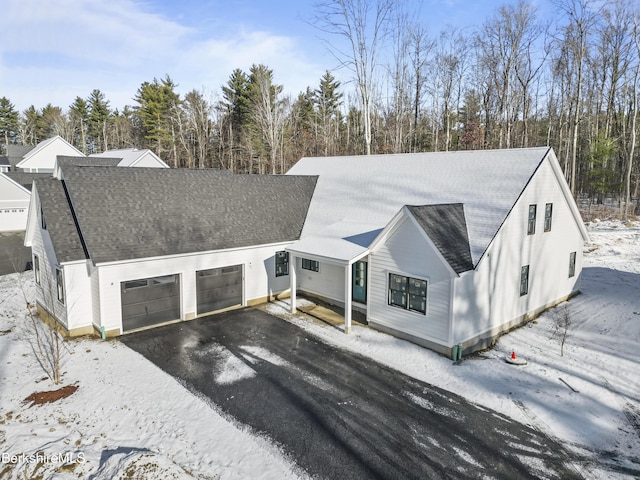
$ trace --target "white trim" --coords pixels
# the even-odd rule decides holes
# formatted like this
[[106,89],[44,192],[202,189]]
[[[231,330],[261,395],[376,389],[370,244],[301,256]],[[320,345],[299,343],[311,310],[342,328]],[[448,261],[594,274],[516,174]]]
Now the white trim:
[[[104,267],[118,265],[123,265],[165,259],[174,259],[195,256],[200,256],[205,254],[209,254],[231,252],[247,250],[251,250],[257,248],[276,247],[281,245],[286,246],[293,242],[280,242],[282,243],[263,244],[215,250],[206,250],[194,252],[149,257],[145,257],[133,259],[128,259],[106,262],[100,262],[93,264],[97,267]],[[284,248],[285,252],[288,249]]]

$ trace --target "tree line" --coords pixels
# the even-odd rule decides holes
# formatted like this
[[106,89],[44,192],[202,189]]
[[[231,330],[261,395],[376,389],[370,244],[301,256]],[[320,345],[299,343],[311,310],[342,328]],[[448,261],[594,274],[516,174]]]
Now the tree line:
[[342,84],[330,69],[312,86],[295,96],[283,94],[284,86],[275,83],[272,69],[257,63],[247,71],[235,69],[221,88],[210,95],[199,89],[180,96],[176,91],[177,85],[169,75],[142,84],[133,97],[135,104],[114,110],[102,91],[95,89],[85,98],[77,97],[66,110],[51,104],[18,112],[7,97],[0,98],[0,135],[4,143],[34,144],[53,135],[60,135],[86,153],[118,148],[151,148],[171,166],[194,168],[216,167],[240,173],[284,173],[302,156],[315,156],[511,148],[549,145],[555,149],[573,194],[599,201],[611,196],[627,209],[640,190],[636,143],[640,68],[640,12],[636,1],[550,0],[553,21],[542,19],[531,2],[520,0],[500,6],[474,29],[445,28],[436,34],[415,20],[416,16],[398,0],[326,0],[318,4],[313,22],[352,81]]

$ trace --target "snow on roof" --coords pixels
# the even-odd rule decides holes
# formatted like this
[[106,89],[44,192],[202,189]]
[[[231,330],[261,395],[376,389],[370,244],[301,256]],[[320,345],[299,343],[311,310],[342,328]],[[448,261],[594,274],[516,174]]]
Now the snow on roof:
[[[337,259],[352,259],[366,251],[369,245],[357,245],[349,239],[384,227],[403,206],[451,203],[460,203],[464,205],[471,255],[475,266],[537,168],[551,149],[547,147],[536,148],[357,156],[303,158],[294,165],[287,174],[296,175],[319,175],[318,182],[300,240],[289,249]],[[323,243],[319,240],[331,236],[334,240]]]

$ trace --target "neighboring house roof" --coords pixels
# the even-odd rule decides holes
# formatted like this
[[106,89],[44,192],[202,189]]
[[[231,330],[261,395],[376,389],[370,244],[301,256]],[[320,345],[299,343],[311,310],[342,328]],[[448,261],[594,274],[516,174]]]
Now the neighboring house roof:
[[[243,247],[292,241],[299,238],[316,183],[317,177],[254,175],[235,175],[215,170],[139,168],[79,167],[63,167],[62,178],[71,203],[83,243],[90,258],[96,263]],[[59,206],[50,204],[52,197],[41,198],[47,224],[51,215],[56,216]],[[74,255],[62,256],[59,261],[80,260],[76,241]],[[64,225],[67,230],[56,234],[71,236],[68,220]]]
[[287,174],[296,175],[318,175],[319,179],[300,241],[293,245],[290,250],[343,261],[350,261],[366,253],[368,245],[404,205],[463,204],[471,259],[476,265],[522,192],[537,169],[552,150],[548,147],[515,149],[335,157],[303,158],[294,165]]
[[9,160],[11,166],[14,167],[21,161],[26,154],[36,147],[29,145],[24,145],[10,144],[6,146],[7,150],[7,156]]
[[56,160],[61,167],[68,166],[117,166],[121,162],[121,158],[97,157],[75,156],[65,156],[59,155]]
[[53,245],[57,261],[61,263],[76,260],[86,259],[86,255],[65,193],[63,183],[49,175],[45,178],[37,179],[35,183],[35,190],[40,201],[47,229]]
[[[41,142],[22,157],[22,160],[15,166],[19,168],[29,168],[29,161],[40,156],[43,152],[48,151],[51,147],[55,147],[56,151],[50,151],[44,154],[50,164],[46,168],[54,169],[56,155],[64,153],[71,153],[76,154],[79,156],[84,156],[80,151],[60,136],[58,135]],[[46,155],[50,155],[50,161],[48,156]]]
[[3,173],[8,177],[31,192],[33,180],[51,177],[51,174],[43,173],[32,173],[17,171],[11,171]]
[[135,166],[146,157],[152,157],[158,165],[165,168],[169,168],[167,164],[163,161],[153,152],[149,149],[139,149],[134,148],[130,149],[123,149],[111,150],[100,153],[90,155],[90,157],[112,157],[122,159],[117,166]]
[[0,156],[0,166],[7,166],[7,167],[11,165],[9,159],[9,157],[5,156]]
[[440,252],[445,259],[457,274],[473,269],[474,265],[472,261],[463,204],[444,204],[413,206],[406,206],[409,211]]

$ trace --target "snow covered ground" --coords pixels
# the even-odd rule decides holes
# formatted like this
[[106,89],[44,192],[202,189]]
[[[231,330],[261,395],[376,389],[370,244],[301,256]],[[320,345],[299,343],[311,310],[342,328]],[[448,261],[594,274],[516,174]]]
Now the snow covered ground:
[[[592,244],[586,246],[585,265],[580,286],[582,294],[500,339],[493,349],[464,359],[460,364],[405,341],[356,325],[349,336],[304,315],[288,315],[286,302],[269,304],[267,310],[330,342],[363,354],[421,380],[437,385],[541,430],[558,439],[585,460],[576,465],[587,479],[637,478],[640,471],[640,223],[600,222],[589,225]],[[45,376],[30,349],[30,336],[25,326],[25,303],[18,283],[25,283],[28,298],[34,293],[31,274],[0,276],[0,455],[0,478],[92,478],[97,480],[117,478],[305,478],[273,444],[220,415],[215,406],[188,391],[178,382],[117,341],[83,339],[66,342],[63,357],[63,385],[79,385],[75,393],[54,403],[30,406],[22,400],[34,392],[57,389]],[[562,357],[560,345],[554,326],[566,307],[571,322]],[[503,359],[514,351],[529,362],[525,367],[510,366]]]

